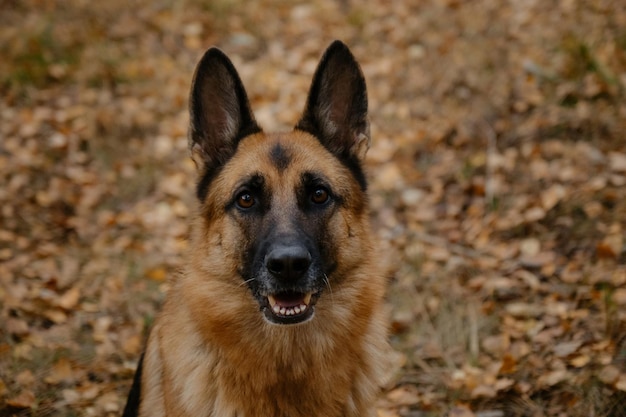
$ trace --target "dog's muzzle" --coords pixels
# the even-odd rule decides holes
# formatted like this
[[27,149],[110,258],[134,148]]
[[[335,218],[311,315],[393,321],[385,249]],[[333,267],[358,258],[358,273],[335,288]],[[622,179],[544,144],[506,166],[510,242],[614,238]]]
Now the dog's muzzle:
[[266,317],[270,322],[277,324],[292,324],[301,323],[310,319],[314,313],[314,305],[317,300],[319,292],[309,288],[311,283],[307,279],[310,274],[312,262],[312,257],[310,253],[304,246],[296,244],[274,244],[268,251],[264,261],[265,267],[274,282],[272,286],[275,290],[266,295],[266,304],[263,309]]

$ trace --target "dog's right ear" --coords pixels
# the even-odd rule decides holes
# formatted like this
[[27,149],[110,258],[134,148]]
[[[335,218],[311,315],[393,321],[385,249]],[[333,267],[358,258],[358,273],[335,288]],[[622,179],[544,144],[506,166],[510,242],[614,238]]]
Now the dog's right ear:
[[368,106],[365,79],[358,63],[346,45],[340,41],[334,41],[327,49],[320,61],[314,75],[303,115],[296,128],[310,133],[318,138],[326,148],[343,160],[354,166],[359,165],[363,160],[370,144],[370,134],[367,110]]
[[[198,168],[204,171],[202,175],[206,177],[215,172],[234,154],[238,143],[243,137],[262,131],[255,120],[244,88],[240,78],[234,66],[230,60],[223,52],[216,48],[209,48],[196,67],[191,90],[189,107],[190,111],[190,130],[189,134],[192,157]],[[201,190],[202,183],[198,185],[198,197],[203,198],[207,190]],[[201,180],[208,184],[211,178]]]

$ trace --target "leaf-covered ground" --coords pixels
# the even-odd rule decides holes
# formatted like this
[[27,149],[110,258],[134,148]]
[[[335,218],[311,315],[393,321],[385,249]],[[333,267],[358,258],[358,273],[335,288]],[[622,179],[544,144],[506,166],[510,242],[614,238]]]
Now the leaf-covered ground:
[[520,1],[514,2],[430,0],[408,2],[331,0],[300,2],[280,0],[133,1],[0,1],[0,416],[116,416],[121,412],[147,329],[187,248],[188,220],[194,211],[194,167],[187,155],[187,95],[194,65],[208,46],[219,45],[234,61],[246,85],[258,119],[266,130],[291,128],[302,108],[311,75],[322,51],[334,38],[345,40],[361,62],[368,82],[373,138],[369,161],[373,221],[390,274],[391,339],[397,351],[397,368],[378,405],[379,417],[408,416],[500,417],[511,416],[626,416],[626,3],[619,1]]

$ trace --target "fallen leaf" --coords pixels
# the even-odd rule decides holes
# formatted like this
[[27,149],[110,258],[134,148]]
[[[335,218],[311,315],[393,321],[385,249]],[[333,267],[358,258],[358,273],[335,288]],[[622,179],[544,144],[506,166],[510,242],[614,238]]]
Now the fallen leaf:
[[36,379],[32,371],[28,370],[24,370],[15,376],[15,382],[17,382],[20,386],[25,388],[31,386],[35,383]]
[[382,409],[378,408],[380,409],[377,409],[377,417],[400,417],[400,415],[395,411],[394,410]]
[[504,374],[509,374],[515,372],[517,369],[517,362],[513,357],[511,354],[505,354],[502,359],[502,364],[500,368],[499,373]]
[[99,408],[108,413],[117,413],[120,408],[119,395],[115,392],[107,392],[102,395],[96,399],[96,404]]
[[524,220],[531,223],[536,222],[542,219],[546,216],[546,211],[541,207],[531,207],[524,212]]
[[6,400],[6,404],[11,407],[23,409],[33,407],[35,404],[35,395],[32,391],[28,390],[23,390],[17,396],[10,398]]
[[74,376],[71,363],[67,358],[61,358],[55,363],[44,380],[47,384],[58,384],[64,382],[69,382],[73,380]]
[[165,280],[167,276],[167,271],[163,268],[154,268],[152,269],[151,269],[146,272],[146,276],[150,279],[159,282],[161,282]]
[[617,172],[626,172],[626,154],[622,153],[614,152],[609,152],[608,156],[609,160],[609,165],[611,170]]
[[497,395],[497,391],[496,390],[493,386],[482,384],[480,384],[473,389],[470,394],[472,398],[476,399],[477,398],[493,398]]
[[80,298],[80,289],[77,287],[73,287],[67,291],[58,299],[57,304],[60,307],[66,310],[70,310],[76,307]]
[[584,367],[586,365],[590,362],[591,358],[589,355],[581,354],[582,355],[577,355],[571,359],[569,361],[570,364],[575,367],[580,368]]
[[536,256],[539,252],[541,248],[541,244],[539,240],[535,238],[528,238],[521,241],[520,246],[520,251],[522,256],[527,257],[532,257]]
[[28,323],[24,320],[16,318],[8,318],[5,323],[6,329],[8,333],[18,336],[24,336],[30,333]]
[[45,317],[54,323],[57,324],[65,323],[66,322],[68,318],[67,314],[63,311],[59,309],[48,309],[43,312]]
[[542,375],[539,377],[537,382],[539,386],[553,386],[562,382],[566,380],[571,377],[570,373],[566,370],[555,370]]
[[143,339],[139,334],[135,334],[123,341],[122,347],[123,351],[127,354],[132,355],[137,355],[141,350],[143,346]]
[[559,184],[556,184],[551,186],[547,189],[541,192],[540,198],[542,204],[542,208],[547,211],[551,210],[557,204],[564,198],[566,194],[566,188]]
[[417,391],[411,387],[407,386],[403,386],[395,389],[391,391],[387,394],[387,398],[391,401],[396,404],[411,405],[419,403],[420,399]]
[[614,303],[621,306],[626,305],[626,288],[617,288],[612,295],[611,299],[612,299]]
[[81,398],[81,397],[80,393],[76,390],[72,389],[63,389],[61,393],[62,393],[63,399],[69,404],[75,404],[79,402]]
[[579,349],[583,342],[582,340],[574,340],[572,341],[559,343],[554,346],[553,349],[554,354],[558,357],[566,357],[574,353]]
[[510,378],[501,378],[496,381],[494,385],[494,389],[497,391],[505,391],[509,389],[515,384],[515,380]]
[[522,318],[527,317],[539,317],[544,313],[544,309],[540,306],[521,302],[517,302],[513,303],[506,304],[506,311],[513,316]]
[[510,345],[510,339],[508,335],[504,334],[489,336],[483,339],[481,345],[483,349],[491,354],[498,356],[498,357],[504,354],[508,349]]
[[616,258],[618,254],[615,250],[614,246],[609,243],[610,242],[602,241],[604,242],[599,242],[596,246],[596,255],[600,258],[605,258],[603,259],[612,258]]
[[620,377],[620,371],[615,365],[609,365],[602,368],[597,375],[599,380],[606,384],[610,385],[615,383]]

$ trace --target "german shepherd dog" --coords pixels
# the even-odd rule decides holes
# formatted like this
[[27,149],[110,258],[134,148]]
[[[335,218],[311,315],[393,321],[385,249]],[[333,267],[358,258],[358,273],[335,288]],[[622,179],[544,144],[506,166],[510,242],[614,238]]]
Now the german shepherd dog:
[[386,366],[387,346],[383,299],[386,281],[372,243],[363,161],[370,142],[365,79],[357,62],[345,44],[335,40],[325,52],[314,75],[302,117],[292,132],[264,133],[255,121],[244,87],[231,61],[219,49],[211,48],[204,54],[195,71],[190,100],[190,140],[192,155],[200,171],[196,190],[200,208],[192,227],[192,243],[186,269],[172,283],[161,312],[152,329],[123,416],[264,417],[359,417],[376,415],[374,404]]

